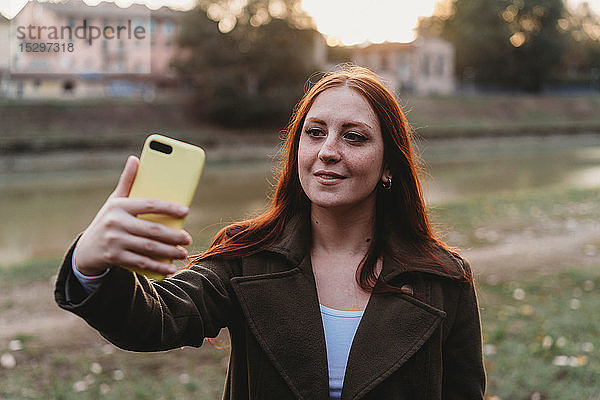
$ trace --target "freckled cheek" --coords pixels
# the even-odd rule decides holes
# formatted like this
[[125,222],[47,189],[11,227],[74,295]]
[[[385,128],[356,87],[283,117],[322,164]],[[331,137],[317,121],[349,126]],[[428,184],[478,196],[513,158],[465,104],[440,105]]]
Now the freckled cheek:
[[298,159],[298,171],[300,175],[300,179],[304,175],[308,174],[311,170],[311,164],[310,159],[308,159],[305,155],[299,154]]
[[314,163],[318,158],[318,153],[319,149],[315,146],[312,146],[306,143],[301,140],[298,152],[298,158],[297,156],[299,170],[306,170],[310,172]]
[[306,154],[298,153],[298,169],[299,179],[302,186],[306,190],[306,186],[309,181],[312,169],[312,163],[310,157],[306,157]]
[[366,155],[362,157],[357,157],[353,160],[351,169],[352,169],[354,175],[359,176],[366,178],[373,176],[379,176],[379,170],[377,166],[382,164],[382,160],[377,157]]

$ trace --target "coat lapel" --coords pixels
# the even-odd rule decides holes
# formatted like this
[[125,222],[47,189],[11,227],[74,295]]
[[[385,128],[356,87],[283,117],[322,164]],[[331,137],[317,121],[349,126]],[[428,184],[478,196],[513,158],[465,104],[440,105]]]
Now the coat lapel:
[[[297,216],[289,222],[280,238],[266,250],[285,256],[291,267],[287,271],[232,278],[231,282],[252,331],[261,346],[294,394],[300,399],[321,400],[329,399],[329,383],[326,346],[316,287],[310,261],[310,228],[305,219]],[[349,354],[341,399],[359,399],[403,365],[429,338],[445,317],[445,313],[406,294],[391,293],[385,294],[373,293],[359,325]],[[407,271],[388,255],[384,255],[383,268],[378,283],[388,282]],[[439,271],[425,270],[421,272],[445,275]]]
[[324,333],[313,276],[304,272],[312,270],[310,266],[310,257],[307,255],[296,268],[286,271],[254,276],[232,278],[231,283],[237,295],[251,330],[262,348],[294,394],[300,399],[321,400],[329,399],[327,361]]
[[[354,338],[347,364],[342,394],[342,399],[351,399],[355,400],[361,398],[383,380],[391,375],[413,356],[430,337],[445,317],[447,313],[418,300],[407,294],[393,293],[373,293],[370,298]],[[390,256],[384,256],[383,267],[378,284],[384,281],[388,282],[403,272]]]

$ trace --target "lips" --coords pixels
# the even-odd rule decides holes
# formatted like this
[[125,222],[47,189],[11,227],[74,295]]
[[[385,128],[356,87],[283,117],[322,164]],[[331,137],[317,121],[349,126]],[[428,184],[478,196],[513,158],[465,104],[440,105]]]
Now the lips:
[[322,185],[327,186],[337,185],[339,183],[343,181],[346,177],[331,171],[326,171],[323,170],[315,172],[314,175],[316,177],[316,181]]
[[314,173],[315,176],[320,177],[324,179],[342,179],[346,178],[344,176],[331,171],[327,171],[321,170]]

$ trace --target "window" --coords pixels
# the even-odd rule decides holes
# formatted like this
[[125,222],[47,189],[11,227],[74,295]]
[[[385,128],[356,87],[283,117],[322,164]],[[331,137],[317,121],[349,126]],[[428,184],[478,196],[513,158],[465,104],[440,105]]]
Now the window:
[[430,75],[430,63],[431,63],[429,54],[424,54],[426,55],[423,55],[421,66],[422,74],[427,77]]
[[436,75],[440,77],[444,75],[445,63],[445,59],[444,55],[441,54],[437,56],[436,68],[436,72],[435,70]]
[[170,35],[172,32],[173,25],[172,25],[171,21],[168,21],[168,20],[164,22],[163,27],[163,31],[165,34],[166,35]]
[[382,70],[393,70],[393,58],[392,54],[388,53],[384,53],[383,52],[381,62],[382,60],[381,66]]
[[397,68],[398,75],[399,75],[401,79],[408,79],[410,74],[409,58],[408,58],[406,54],[404,54],[400,56]]

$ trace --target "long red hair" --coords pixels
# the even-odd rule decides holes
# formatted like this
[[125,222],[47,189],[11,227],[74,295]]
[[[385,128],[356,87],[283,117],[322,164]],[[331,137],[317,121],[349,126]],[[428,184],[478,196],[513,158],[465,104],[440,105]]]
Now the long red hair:
[[[381,185],[377,186],[375,221],[375,235],[356,273],[357,282],[364,291],[372,290],[376,282],[375,265],[385,246],[385,237],[393,234],[402,242],[401,251],[397,247],[392,257],[408,271],[426,268],[440,268],[451,274],[471,281],[470,276],[457,264],[450,262],[439,253],[459,255],[435,237],[428,218],[418,175],[419,168],[411,146],[411,133],[406,119],[393,95],[388,91],[375,74],[365,68],[352,66],[325,75],[306,92],[295,108],[288,126],[282,155],[278,169],[279,178],[268,210],[258,217],[234,223],[222,229],[217,233],[206,251],[190,258],[190,265],[209,257],[237,258],[252,255],[266,248],[279,238],[285,225],[298,212],[310,216],[310,202],[303,190],[299,180],[297,160],[299,141],[305,118],[316,97],[329,88],[346,86],[360,93],[370,104],[379,120],[384,143],[384,160],[394,178],[391,190],[384,190]],[[395,290],[387,285],[386,290]]]

